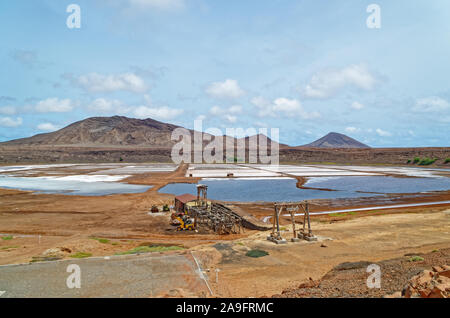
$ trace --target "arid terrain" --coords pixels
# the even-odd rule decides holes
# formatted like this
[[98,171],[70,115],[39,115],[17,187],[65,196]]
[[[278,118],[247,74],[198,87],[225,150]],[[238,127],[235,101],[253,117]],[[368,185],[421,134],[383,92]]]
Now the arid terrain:
[[[151,206],[173,205],[174,195],[159,193],[160,189],[170,183],[198,183],[201,179],[197,177],[187,177],[189,165],[181,165],[173,171],[140,173],[123,180],[131,184],[152,185],[150,189],[142,193],[99,196],[85,196],[37,193],[10,189],[0,189],[0,234],[4,239],[0,240],[0,265],[67,259],[81,253],[96,257],[103,257],[128,252],[141,247],[175,247],[183,249],[181,253],[193,252],[205,274],[212,292],[210,296],[229,297],[260,297],[281,294],[291,297],[382,296],[398,287],[400,283],[393,283],[381,291],[371,292],[365,286],[365,276],[360,267],[351,289],[357,288],[357,292],[343,288],[338,291],[330,291],[328,287],[308,294],[295,291],[295,287],[312,279],[316,282],[341,263],[352,262],[380,262],[410,255],[420,255],[438,250],[445,259],[450,242],[450,192],[446,191],[417,194],[392,194],[384,197],[310,200],[310,207],[313,232],[320,238],[318,242],[305,242],[277,245],[265,240],[270,231],[258,231],[246,229],[241,234],[219,235],[203,229],[198,232],[177,232],[175,227],[170,225],[170,213],[149,213]],[[266,221],[270,224],[273,213],[273,203],[256,202],[252,203],[233,202],[233,206],[260,222]],[[40,169],[18,172],[36,177],[49,176],[55,171],[44,166]],[[283,235],[288,241],[292,235],[290,218],[282,215],[281,220]],[[427,203],[428,202],[447,202],[442,204],[385,209],[379,208],[388,205]],[[75,166],[59,167],[58,174],[70,176],[77,172]],[[268,256],[257,258],[245,256],[251,250],[264,250]],[[334,210],[368,208],[368,210],[347,213],[319,213]],[[97,173],[95,166],[85,168],[84,172]],[[399,281],[403,282],[414,271],[408,271]],[[299,176],[297,186],[302,187],[305,179]],[[187,288],[181,294],[196,295]],[[355,173],[341,168],[342,173]],[[180,251],[168,251],[169,255]],[[301,227],[301,217],[297,221]]]

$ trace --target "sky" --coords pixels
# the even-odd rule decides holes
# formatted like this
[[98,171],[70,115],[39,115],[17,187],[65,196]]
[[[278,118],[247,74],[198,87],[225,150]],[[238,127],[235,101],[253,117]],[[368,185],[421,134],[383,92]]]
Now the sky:
[[[151,118],[193,129],[195,119],[203,119],[203,129],[218,127],[225,133],[225,128],[280,128],[280,142],[294,146],[306,144],[332,131],[342,133],[375,147],[421,147],[450,146],[450,0],[385,1],[323,0],[92,0],[16,0],[0,1],[0,142],[53,131],[89,117],[118,115],[137,118]],[[66,12],[71,3],[80,7],[80,28],[70,28],[74,11]],[[377,4],[380,14],[373,19],[374,11],[366,11],[371,4]],[[378,22],[375,29],[368,20]]]

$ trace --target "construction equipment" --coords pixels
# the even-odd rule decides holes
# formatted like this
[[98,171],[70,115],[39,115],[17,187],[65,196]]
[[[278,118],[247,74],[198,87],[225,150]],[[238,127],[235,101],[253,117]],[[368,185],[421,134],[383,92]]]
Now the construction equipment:
[[190,218],[186,215],[182,213],[176,214],[177,213],[173,213],[171,216],[172,220],[172,224],[179,224],[178,228],[177,226],[177,231],[191,231],[195,230],[195,225]]

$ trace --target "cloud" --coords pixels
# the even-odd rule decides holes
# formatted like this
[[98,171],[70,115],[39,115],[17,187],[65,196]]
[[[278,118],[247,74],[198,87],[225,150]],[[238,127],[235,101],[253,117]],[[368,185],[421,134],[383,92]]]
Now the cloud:
[[122,114],[126,113],[130,111],[130,107],[128,107],[120,101],[115,99],[111,100],[106,99],[102,98],[98,98],[93,101],[88,105],[88,109],[93,112],[104,113],[109,113]]
[[236,115],[241,114],[243,111],[242,106],[238,105],[235,105],[224,109],[219,107],[220,106],[215,106],[210,109],[210,114],[214,116],[218,116],[230,123],[236,123],[238,119]]
[[337,70],[329,70],[320,72],[315,74],[307,85],[301,90],[305,97],[313,99],[324,99],[332,97],[339,93],[339,91],[348,87],[354,87],[368,91],[373,89],[376,83],[376,79],[375,78],[364,65],[352,65],[345,68]]
[[279,98],[275,99],[272,103],[262,97],[256,97],[251,100],[251,104],[255,105],[258,110],[257,116],[262,117],[299,117],[303,119],[312,119],[317,118],[321,116],[319,112],[307,112],[303,107],[299,101],[295,99]]
[[355,102],[352,103],[351,108],[355,110],[360,110],[364,108],[365,107],[364,105],[360,103],[355,101]]
[[22,118],[18,117],[15,119],[14,119],[10,117],[0,117],[0,126],[3,127],[14,128],[22,125],[23,121]]
[[176,10],[183,9],[185,6],[185,1],[183,0],[128,0],[129,5],[132,7],[139,9],[150,9],[167,10],[165,11],[172,10]]
[[74,106],[74,103],[69,99],[48,98],[48,99],[40,101],[36,104],[35,109],[37,112],[44,113],[54,112],[57,113],[69,112],[73,110]]
[[346,127],[345,130],[347,133],[355,133],[360,131],[360,129],[355,127]]
[[10,53],[11,58],[17,62],[29,68],[33,68],[40,65],[41,64],[38,59],[37,53],[35,51],[27,50],[15,50]]
[[390,132],[382,130],[383,129],[378,128],[377,130],[376,128],[376,132],[379,136],[384,137],[389,137],[393,135]]
[[16,111],[15,107],[10,106],[6,106],[4,107],[0,107],[0,114],[5,115],[13,115],[17,112]]
[[237,81],[232,79],[228,79],[223,82],[215,82],[211,84],[207,87],[206,92],[209,96],[216,98],[223,99],[235,99],[241,97],[245,94],[245,91],[240,88]]
[[166,106],[160,107],[156,107],[140,106],[135,109],[133,113],[139,118],[152,118],[156,119],[167,120],[172,119],[180,115],[185,111],[181,109],[176,109],[170,108]]
[[450,109],[450,104],[448,101],[441,98],[439,97],[433,96],[431,97],[424,98],[416,100],[416,105],[411,109],[415,112],[441,112],[446,111]]
[[55,131],[60,129],[60,127],[55,125],[51,123],[42,123],[37,126],[38,131],[39,130],[44,131]]
[[129,72],[127,73],[111,75],[105,75],[97,73],[92,73],[80,76],[76,78],[71,77],[66,75],[73,83],[85,90],[92,93],[102,93],[118,91],[128,91],[136,93],[142,93],[149,89],[148,88],[144,80],[139,76],[133,73]]

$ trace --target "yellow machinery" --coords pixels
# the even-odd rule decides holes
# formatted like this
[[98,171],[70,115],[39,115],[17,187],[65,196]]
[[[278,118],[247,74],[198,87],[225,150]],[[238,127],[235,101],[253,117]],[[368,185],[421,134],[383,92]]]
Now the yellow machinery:
[[173,213],[171,217],[172,218],[172,222],[175,223],[174,221],[178,221],[177,224],[179,223],[179,226],[177,227],[177,231],[190,231],[195,230],[195,225],[187,215],[183,214],[179,214]]

